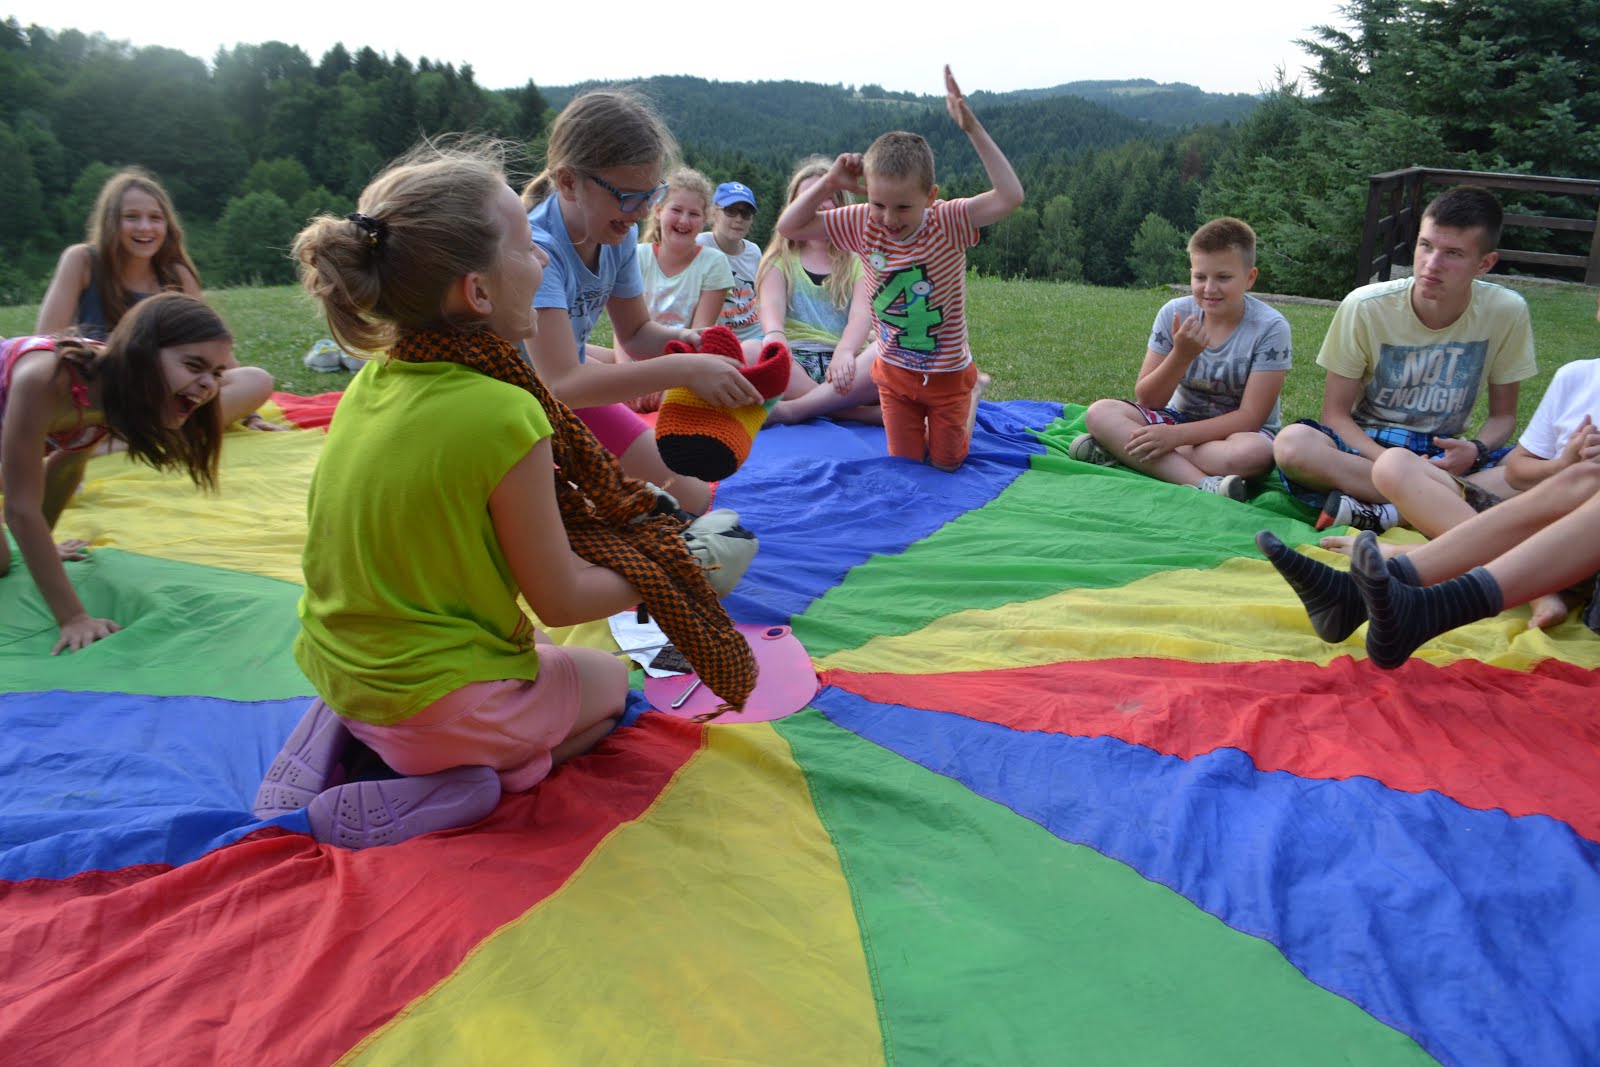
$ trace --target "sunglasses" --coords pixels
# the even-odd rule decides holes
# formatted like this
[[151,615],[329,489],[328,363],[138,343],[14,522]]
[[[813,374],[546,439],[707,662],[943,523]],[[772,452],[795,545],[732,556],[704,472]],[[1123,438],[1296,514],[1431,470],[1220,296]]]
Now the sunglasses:
[[668,183],[663,181],[650,190],[625,193],[597,175],[590,174],[591,179],[615,197],[622,212],[630,214],[653,206],[661,200],[668,190]]
[[754,208],[746,204],[741,203],[737,203],[732,205],[724,206],[720,210],[725,214],[740,218],[747,219],[753,218],[755,212]]

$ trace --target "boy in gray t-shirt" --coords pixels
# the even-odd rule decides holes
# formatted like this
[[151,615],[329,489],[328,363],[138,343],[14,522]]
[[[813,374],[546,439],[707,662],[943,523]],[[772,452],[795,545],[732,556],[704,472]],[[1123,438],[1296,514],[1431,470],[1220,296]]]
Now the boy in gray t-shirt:
[[1104,466],[1121,462],[1151,476],[1242,501],[1247,495],[1246,480],[1266,474],[1272,467],[1272,439],[1280,424],[1279,395],[1292,362],[1290,327],[1283,315],[1247,293],[1256,279],[1254,231],[1241,220],[1224,217],[1204,224],[1189,241],[1191,295],[1169,301],[1157,315],[1131,401],[1099,399],[1086,411],[1087,432],[1071,442],[1070,457]]

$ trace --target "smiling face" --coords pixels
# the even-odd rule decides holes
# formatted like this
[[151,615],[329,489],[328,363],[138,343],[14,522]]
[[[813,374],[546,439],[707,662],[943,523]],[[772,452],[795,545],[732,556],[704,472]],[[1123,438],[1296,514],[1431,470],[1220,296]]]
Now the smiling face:
[[924,187],[917,176],[890,177],[869,171],[866,176],[867,196],[870,219],[887,231],[891,239],[900,242],[909,241],[921,227],[925,213],[936,199],[937,186]]
[[163,244],[168,232],[167,217],[157,198],[144,189],[129,187],[121,198],[118,220],[118,239],[125,254],[138,259],[152,259]]
[[1190,253],[1191,267],[1190,285],[1193,297],[1208,318],[1213,316],[1230,321],[1243,312],[1245,294],[1256,280],[1257,268],[1246,268],[1244,254],[1238,248],[1230,247],[1216,252],[1194,251]]
[[[587,175],[563,166],[557,175],[562,197],[562,216],[574,245],[617,245],[628,237],[629,230],[646,216],[650,209],[648,202],[642,203],[634,210],[625,212],[621,209],[617,196]],[[659,160],[644,164],[612,167],[596,171],[594,175],[625,194],[652,190],[662,182],[660,164]]]
[[697,236],[705,227],[706,207],[704,199],[698,192],[686,189],[672,190],[655,209],[658,233],[662,242],[682,246],[693,245]]
[[533,338],[536,331],[536,319],[532,301],[542,279],[543,269],[548,260],[544,252],[534,243],[531,227],[518,196],[509,186],[500,185],[489,208],[500,224],[501,234],[495,265],[480,274],[481,285],[491,304],[487,326],[498,336],[513,343]]
[[225,337],[161,348],[159,352],[159,364],[167,389],[169,400],[163,413],[163,422],[170,429],[178,429],[200,408],[216,399],[221,389],[223,372],[238,365],[233,356],[231,339]]
[[1439,225],[1430,217],[1424,217],[1421,223],[1413,259],[1414,292],[1418,298],[1435,302],[1449,302],[1465,299],[1474,279],[1490,270],[1498,258],[1496,252],[1484,250],[1485,234],[1479,226],[1466,229]]

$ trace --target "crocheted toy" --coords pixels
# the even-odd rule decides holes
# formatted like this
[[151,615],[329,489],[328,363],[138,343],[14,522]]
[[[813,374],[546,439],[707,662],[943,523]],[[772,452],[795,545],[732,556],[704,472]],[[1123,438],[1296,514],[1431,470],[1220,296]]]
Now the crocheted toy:
[[[792,361],[787,346],[777,341],[763,347],[756,365],[744,368],[741,347],[736,335],[726,327],[714,326],[703,331],[700,352],[725,356],[741,364],[741,373],[757,388],[766,402],[732,409],[713,406],[685,387],[667,390],[657,417],[655,429],[660,455],[668,467],[676,473],[714,482],[732,475],[749,456],[754,436],[788,384]],[[666,353],[695,352],[686,344],[677,341],[667,343]]]

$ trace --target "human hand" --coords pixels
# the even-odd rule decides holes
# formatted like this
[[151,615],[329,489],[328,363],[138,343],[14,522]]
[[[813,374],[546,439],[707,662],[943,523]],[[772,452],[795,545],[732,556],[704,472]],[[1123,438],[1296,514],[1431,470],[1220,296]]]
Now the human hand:
[[1434,441],[1435,445],[1443,450],[1443,455],[1429,458],[1431,463],[1450,474],[1464,475],[1470,471],[1477,460],[1478,454],[1477,446],[1470,440],[1435,436]]
[[825,184],[829,192],[842,191],[864,195],[866,191],[862,153],[841,153],[836,159],[825,177]]
[[836,350],[825,375],[825,380],[841,395],[848,393],[853,385],[856,369],[855,358],[840,350]]
[[976,118],[953,76],[951,69],[947,63],[944,68],[944,75],[947,110],[952,118],[963,132],[970,133],[977,125]]
[[286,428],[266,419],[257,412],[252,412],[241,420],[242,426],[248,429],[266,432],[283,432]]
[[77,651],[120,630],[120,626],[112,620],[92,617],[84,613],[61,625],[59,637],[51,652],[52,657],[64,650]]
[[1171,452],[1182,444],[1180,439],[1181,427],[1174,425],[1154,424],[1139,428],[1130,435],[1125,449],[1129,459],[1144,462],[1153,461]]
[[702,331],[697,329],[682,329],[678,339],[692,351],[699,351],[702,341]]
[[1563,447],[1559,460],[1563,468],[1577,462],[1588,461],[1600,461],[1600,429],[1593,424],[1591,416],[1585,415],[1581,423],[1571,434]]
[[1186,362],[1194,360],[1206,347],[1207,340],[1204,328],[1204,314],[1202,310],[1185,319],[1181,314],[1175,312],[1173,326],[1173,345],[1171,354]]
[[74,538],[65,540],[57,544],[58,557],[63,561],[74,561],[88,558],[88,541]]
[[764,403],[761,394],[740,371],[740,365],[727,357],[712,354],[686,353],[681,358],[685,361],[687,370],[683,384],[707,403],[719,407],[729,408]]

